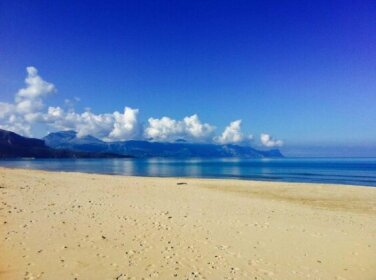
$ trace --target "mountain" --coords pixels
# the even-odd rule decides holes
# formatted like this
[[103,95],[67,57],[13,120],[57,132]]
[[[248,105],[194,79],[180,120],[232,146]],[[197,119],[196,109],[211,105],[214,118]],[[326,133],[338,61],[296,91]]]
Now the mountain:
[[105,153],[78,151],[73,151],[65,149],[54,149],[50,147],[46,146],[44,140],[37,139],[24,137],[10,131],[0,129],[0,158],[17,158],[21,157],[44,158],[98,158],[127,157],[123,155],[118,155],[109,153]]
[[82,137],[78,137],[76,131],[62,131],[48,134],[47,136],[43,138],[47,146],[58,149],[66,149],[78,151],[91,152],[108,152],[107,143],[89,135]]
[[137,157],[180,157],[184,158],[193,157],[208,157],[206,158],[225,157],[256,158],[278,158],[283,156],[278,149],[263,151],[257,150],[249,146],[229,145],[205,144],[189,143],[181,141],[177,141],[173,143],[166,143],[146,141],[140,141],[132,140],[128,141],[108,142],[102,141],[92,136],[78,137],[76,132],[72,131],[62,131],[49,134],[43,138],[46,144],[51,147],[57,149],[67,149],[86,152],[99,152],[106,153],[125,154]]

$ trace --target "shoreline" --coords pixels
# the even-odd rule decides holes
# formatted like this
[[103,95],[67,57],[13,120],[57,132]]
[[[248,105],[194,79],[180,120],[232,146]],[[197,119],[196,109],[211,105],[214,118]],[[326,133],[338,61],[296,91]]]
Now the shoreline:
[[242,181],[258,183],[271,183],[292,184],[315,185],[325,185],[345,187],[355,187],[376,188],[376,186],[372,185],[368,185],[340,183],[320,182],[289,181],[270,180],[264,179],[266,180],[248,179],[244,177],[224,177],[220,178],[216,177],[193,177],[183,176],[179,177],[171,176],[159,176],[137,175],[130,175],[111,173],[84,172],[82,171],[63,171],[42,169],[34,168],[18,167],[2,166],[0,164],[0,169],[22,170],[27,171],[31,170],[34,171],[50,172],[61,173],[67,173],[90,174],[96,175],[115,176],[119,176],[127,178],[127,177],[136,178],[145,178],[168,179],[181,179],[206,180],[223,180],[228,181],[226,180]]
[[292,279],[376,279],[376,189],[369,186],[278,182],[231,179],[213,179],[178,177],[144,177],[73,172],[59,172],[31,169],[5,168],[0,166],[0,279],[127,279],[226,279]]

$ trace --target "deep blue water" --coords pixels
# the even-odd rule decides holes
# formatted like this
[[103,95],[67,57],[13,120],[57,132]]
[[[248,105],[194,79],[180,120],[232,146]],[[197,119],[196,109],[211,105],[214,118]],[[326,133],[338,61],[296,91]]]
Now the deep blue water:
[[295,158],[273,159],[240,159],[228,158],[226,159],[61,159],[57,160],[51,159],[38,160],[34,159],[12,160],[0,160],[0,166],[60,171],[69,171],[124,175],[170,177],[192,177],[215,178],[233,178],[255,180],[301,182],[334,183],[372,186],[376,186],[376,158]]

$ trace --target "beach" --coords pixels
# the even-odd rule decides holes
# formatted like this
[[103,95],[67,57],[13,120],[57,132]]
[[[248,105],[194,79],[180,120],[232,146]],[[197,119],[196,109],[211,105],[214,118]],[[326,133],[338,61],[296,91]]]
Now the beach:
[[121,176],[0,168],[0,279],[228,279],[376,279],[376,188],[368,187],[321,184],[266,182],[222,179],[163,178]]

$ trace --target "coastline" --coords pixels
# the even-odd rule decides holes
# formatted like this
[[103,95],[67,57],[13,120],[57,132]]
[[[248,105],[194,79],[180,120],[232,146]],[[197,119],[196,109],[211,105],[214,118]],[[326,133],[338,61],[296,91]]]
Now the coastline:
[[0,196],[2,203],[0,213],[0,279],[117,279],[211,279],[277,279],[376,279],[376,188],[346,185],[277,182],[225,179],[179,178],[126,176],[71,172],[58,172],[0,167]]
[[[160,178],[180,178],[234,180],[240,180],[262,182],[318,184],[349,186],[376,187],[376,178],[375,174],[376,166],[376,158],[364,161],[364,158],[352,158],[350,162],[339,160],[336,158],[321,158],[319,163],[311,158],[301,158],[296,162],[297,158],[282,159],[280,166],[261,164],[254,165],[253,161],[249,162],[246,160],[240,169],[236,164],[228,166],[229,170],[226,171],[222,170],[225,166],[221,165],[223,158],[219,160],[221,169],[216,170],[211,167],[208,168],[201,159],[195,159],[203,164],[196,168],[190,169],[189,164],[183,169],[177,168],[172,163],[177,160],[180,164],[180,159],[152,159],[151,163],[147,160],[141,159],[119,162],[113,159],[58,159],[38,159],[32,160],[28,159],[0,160],[0,168],[8,168],[30,170],[38,170],[54,172],[76,172],[80,173],[125,176]],[[334,164],[342,167],[334,172],[332,168]],[[278,162],[276,159],[268,159],[267,162]],[[289,160],[294,162],[293,166],[289,165]],[[269,172],[262,172],[265,168]],[[181,162],[185,164],[185,159]],[[279,170],[281,167],[283,171]]]

